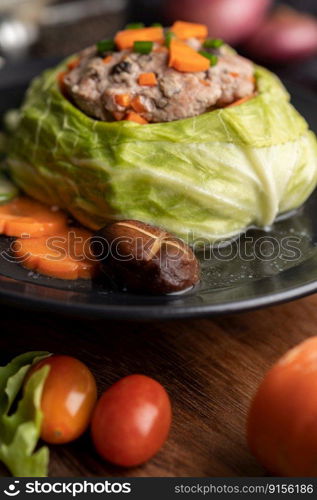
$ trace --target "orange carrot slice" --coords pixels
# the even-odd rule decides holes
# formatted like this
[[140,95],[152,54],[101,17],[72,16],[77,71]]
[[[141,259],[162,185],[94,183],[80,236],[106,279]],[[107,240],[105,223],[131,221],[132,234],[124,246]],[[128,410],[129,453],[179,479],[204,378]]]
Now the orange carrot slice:
[[86,279],[92,278],[98,272],[99,266],[90,249],[90,240],[93,234],[85,229],[68,227],[69,228],[52,236],[43,236],[39,238],[18,238],[13,245],[13,252],[19,263],[24,267],[55,278],[73,280],[81,278]]
[[208,35],[208,29],[206,25],[200,24],[181,21],[176,21],[169,30],[174,33],[179,39],[183,40],[191,38],[200,38],[205,39]]
[[144,73],[140,74],[138,80],[138,84],[141,86],[156,86],[157,84],[157,79],[155,73],[151,72],[149,73]]
[[126,115],[125,120],[132,121],[133,121],[140,124],[147,124],[148,122],[142,116],[137,113],[133,112],[130,112]]
[[133,47],[135,41],[151,41],[161,43],[164,41],[164,33],[162,27],[148,27],[150,28],[130,29],[119,31],[116,35],[114,40],[117,46],[120,50],[129,49]]
[[232,103],[225,107],[227,107],[228,108],[237,106],[242,104],[248,101],[254,97],[254,95],[250,95],[252,96],[247,96],[240,99]]
[[195,72],[206,71],[210,66],[210,61],[185,43],[177,39],[173,38],[170,44],[170,51],[169,66],[181,72]]
[[117,104],[123,107],[128,107],[130,104],[132,99],[130,94],[118,94],[115,96],[115,100]]
[[21,197],[13,200],[7,204],[0,206],[0,233],[10,236],[14,236],[19,237],[24,234],[34,237],[38,237],[44,235],[50,235],[65,229],[67,224],[67,215],[60,211],[54,211],[49,207],[39,202],[30,199],[26,197]]

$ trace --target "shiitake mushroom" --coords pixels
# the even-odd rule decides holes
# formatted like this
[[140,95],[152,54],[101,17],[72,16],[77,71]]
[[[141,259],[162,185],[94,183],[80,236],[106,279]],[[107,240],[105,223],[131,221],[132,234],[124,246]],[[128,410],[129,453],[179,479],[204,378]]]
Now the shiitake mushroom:
[[131,291],[146,292],[154,294],[166,294],[186,290],[199,282],[200,268],[198,261],[193,252],[186,243],[160,228],[135,220],[124,220],[114,222],[99,230],[92,240],[92,249],[96,257],[102,261],[104,272],[121,287]]

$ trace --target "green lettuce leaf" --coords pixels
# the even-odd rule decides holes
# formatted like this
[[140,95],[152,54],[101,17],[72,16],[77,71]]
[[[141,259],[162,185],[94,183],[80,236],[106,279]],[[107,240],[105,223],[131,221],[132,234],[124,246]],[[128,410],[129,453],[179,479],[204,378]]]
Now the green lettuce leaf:
[[29,352],[16,357],[6,366],[0,368],[0,459],[14,476],[21,477],[43,477],[47,475],[49,452],[47,447],[43,447],[36,451],[35,450],[40,434],[42,416],[40,405],[42,390],[49,368],[44,367],[32,375],[23,389],[23,395],[15,409],[16,401],[23,386],[25,376],[32,364],[48,356],[48,352]]
[[34,81],[28,91],[15,132],[10,140],[8,161],[12,178],[25,191],[36,199],[64,208],[85,225],[94,229],[99,228],[112,219],[133,218],[161,226],[190,242],[199,239],[211,242],[232,236],[252,225],[265,226],[271,224],[278,214],[297,207],[305,201],[317,184],[317,141],[303,117],[291,105],[289,95],[277,77],[263,67],[256,67],[258,95],[239,106],[220,109],[192,118],[166,123],[140,125],[130,122],[99,122],[85,115],[60,93],[57,83],[57,74],[65,69],[64,63],[57,68],[46,72]]

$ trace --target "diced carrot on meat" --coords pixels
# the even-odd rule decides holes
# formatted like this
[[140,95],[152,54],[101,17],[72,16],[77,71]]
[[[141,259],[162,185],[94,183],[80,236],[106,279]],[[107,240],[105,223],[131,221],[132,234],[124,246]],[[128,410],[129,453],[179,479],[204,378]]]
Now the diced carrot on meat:
[[235,78],[239,77],[241,75],[239,73],[235,72],[231,72],[229,73],[230,75],[231,76]]
[[236,101],[232,103],[225,107],[231,108],[229,107],[234,107],[242,104],[248,101],[254,97],[254,95],[249,95],[251,96],[242,97],[244,98],[239,99]]
[[104,59],[103,57],[103,62],[106,64],[110,62],[111,62],[112,58],[113,59],[111,55],[106,56]]
[[138,112],[136,113],[141,113],[146,111],[146,109],[142,102],[142,100],[140,96],[137,96],[133,98],[131,102],[131,105],[134,111]]
[[209,87],[211,84],[209,81],[205,80],[200,80],[200,83],[207,87]]
[[115,120],[120,121],[124,119],[125,113],[121,112],[114,112],[112,113],[115,119]]
[[137,113],[133,112],[130,112],[126,115],[125,120],[126,120],[135,122],[141,124],[147,124],[148,122],[142,116]]
[[120,50],[131,49],[136,41],[149,41],[161,43],[164,41],[164,33],[162,27],[147,27],[149,28],[131,29],[124,30],[118,32],[115,37],[115,42],[117,46]]
[[88,231],[83,229],[70,227],[63,231],[50,236],[44,236],[37,238],[18,238],[13,245],[13,251],[14,255],[20,264],[27,268],[52,277],[61,279],[74,280],[79,278],[88,279],[92,277],[98,272],[99,266],[90,249],[90,239],[93,235]]
[[157,79],[155,73],[152,72],[148,73],[141,73],[138,79],[138,84],[141,86],[156,86],[157,84]]
[[64,80],[65,77],[68,72],[66,71],[65,71],[58,73],[57,78],[57,79],[60,90],[62,94],[66,94],[67,91],[66,86]]
[[80,63],[80,59],[79,58],[75,58],[77,59],[74,59],[67,64],[67,67],[69,71],[70,71],[76,68]]
[[181,21],[176,21],[169,30],[174,33],[176,37],[182,40],[193,38],[200,38],[205,39],[208,35],[208,29],[206,25],[200,24]]
[[170,53],[169,66],[181,72],[195,72],[206,71],[210,66],[210,61],[205,57],[200,54],[195,50],[182,41],[172,38],[170,45]]
[[115,96],[115,100],[117,104],[123,107],[128,107],[130,104],[132,99],[130,94],[118,94]]
[[67,224],[67,215],[60,211],[54,211],[49,207],[41,203],[25,197],[21,197],[13,200],[7,204],[0,206],[0,233],[10,236],[14,236],[19,237],[24,234],[34,237],[38,237],[44,235],[50,235],[65,229]]

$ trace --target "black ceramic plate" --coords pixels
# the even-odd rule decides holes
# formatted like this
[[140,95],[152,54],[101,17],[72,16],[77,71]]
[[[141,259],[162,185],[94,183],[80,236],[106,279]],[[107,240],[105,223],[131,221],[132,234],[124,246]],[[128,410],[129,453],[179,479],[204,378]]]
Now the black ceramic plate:
[[[251,230],[234,242],[223,248],[213,250],[202,259],[202,282],[198,287],[184,294],[165,297],[155,297],[130,294],[109,289],[101,283],[80,281],[76,282],[64,281],[44,277],[27,271],[15,263],[9,262],[3,256],[10,244],[10,240],[4,237],[0,238],[0,301],[30,308],[57,311],[84,316],[127,319],[160,319],[190,317],[235,312],[266,306],[293,299],[315,292],[317,288],[317,192],[315,192],[302,208],[287,218],[277,221],[269,231]],[[317,98],[303,90],[289,86],[295,105],[309,121],[312,128],[317,132]],[[6,89],[0,83],[0,113],[6,109],[17,106],[23,95],[23,84],[16,87],[11,82]]]

